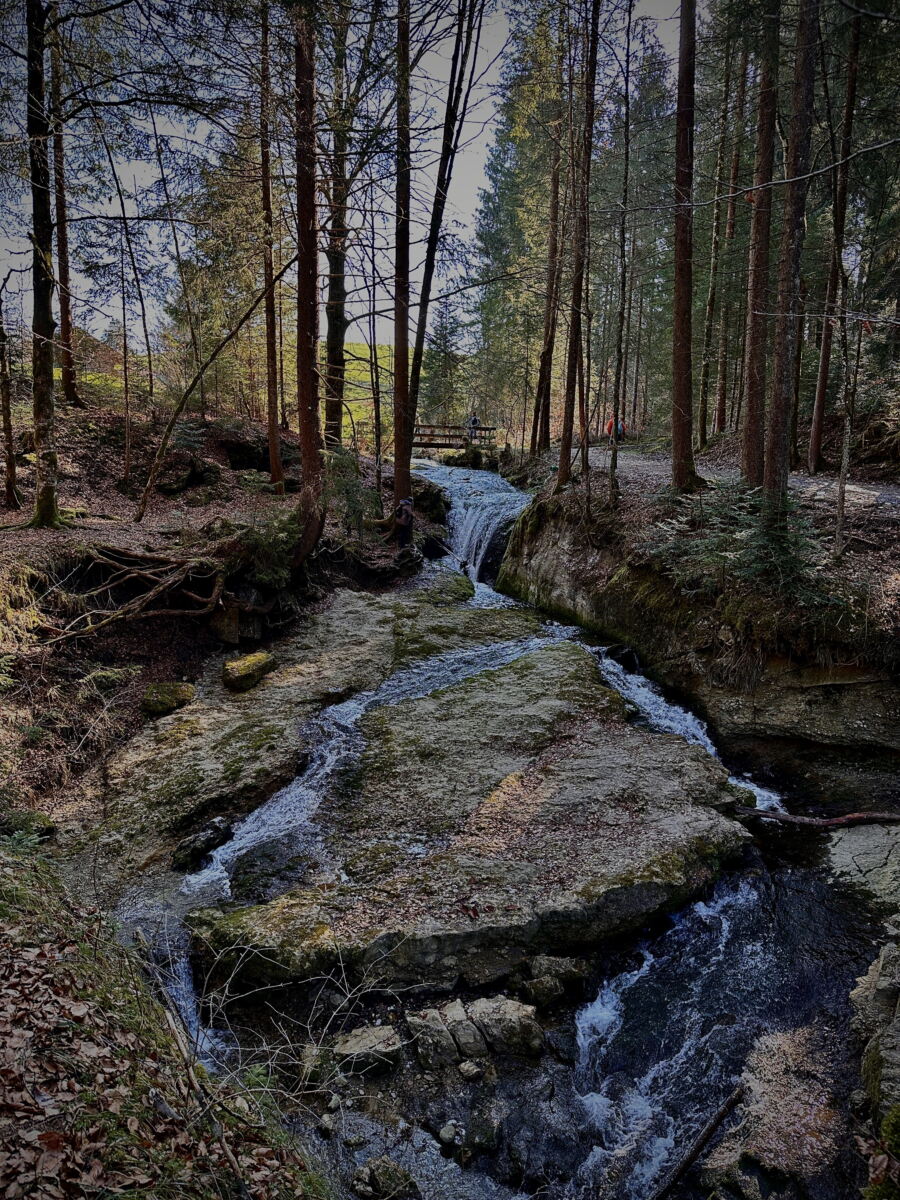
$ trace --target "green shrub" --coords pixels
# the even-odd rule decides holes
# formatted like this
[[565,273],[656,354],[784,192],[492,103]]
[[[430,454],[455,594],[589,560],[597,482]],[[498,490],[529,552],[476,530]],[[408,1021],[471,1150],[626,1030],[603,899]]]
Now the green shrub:
[[675,514],[653,526],[643,548],[684,591],[695,594],[717,594],[729,591],[756,591],[811,605],[830,601],[817,568],[824,554],[812,528],[789,498],[782,512],[773,515],[767,508],[763,492],[738,483],[719,485],[707,494],[677,497],[674,501]]

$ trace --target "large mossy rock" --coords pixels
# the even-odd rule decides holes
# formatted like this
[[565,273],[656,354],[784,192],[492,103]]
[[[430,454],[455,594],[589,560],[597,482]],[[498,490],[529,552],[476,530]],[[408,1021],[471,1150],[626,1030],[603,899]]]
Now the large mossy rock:
[[277,664],[273,655],[263,650],[224,662],[222,669],[222,682],[230,691],[245,692],[255,687],[263,678],[274,670]]
[[183,708],[194,699],[196,692],[194,685],[186,682],[158,682],[147,685],[141,703],[142,710],[148,715],[153,716],[163,716]]
[[163,855],[167,860],[177,842],[216,816],[240,814],[261,802],[301,771],[308,751],[303,732],[304,723],[327,705],[378,685],[394,671],[434,653],[533,636],[540,626],[534,614],[512,610],[489,612],[451,606],[457,578],[449,573],[425,592],[383,595],[338,591],[324,610],[311,616],[299,632],[277,644],[278,664],[261,685],[245,692],[231,692],[222,681],[222,659],[212,659],[197,682],[195,699],[188,707],[149,723],[109,761],[106,785],[91,796],[99,840],[117,839],[102,875],[113,885],[126,872]]
[[258,982],[303,981],[338,968],[390,986],[451,987],[461,981],[477,987],[501,979],[532,955],[586,947],[644,922],[652,914],[679,904],[713,879],[723,860],[744,844],[746,831],[717,810],[733,799],[724,768],[700,748],[628,725],[620,697],[603,686],[594,657],[578,644],[551,644],[432,695],[369,711],[360,724],[367,743],[358,765],[321,804],[316,819],[325,860],[335,864],[333,883],[298,887],[265,905],[195,913],[190,918],[205,953],[220,954],[220,964]]
[[862,1064],[862,1076],[870,1102],[877,1117],[882,1120],[893,1107],[900,1105],[900,947],[895,941],[885,945],[865,976],[861,978],[851,996],[854,1009],[854,1027],[865,1042]]

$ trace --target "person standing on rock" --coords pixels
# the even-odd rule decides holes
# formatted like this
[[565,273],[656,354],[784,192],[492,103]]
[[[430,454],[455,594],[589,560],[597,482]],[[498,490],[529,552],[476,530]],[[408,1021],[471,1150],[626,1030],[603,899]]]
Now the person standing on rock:
[[412,497],[400,501],[395,511],[395,525],[398,545],[401,550],[412,546],[413,524],[414,518]]

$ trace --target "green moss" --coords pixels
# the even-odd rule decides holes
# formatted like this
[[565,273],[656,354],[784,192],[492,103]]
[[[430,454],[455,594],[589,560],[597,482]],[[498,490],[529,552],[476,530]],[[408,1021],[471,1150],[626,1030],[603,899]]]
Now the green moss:
[[195,697],[195,688],[192,684],[183,682],[157,682],[148,685],[144,693],[141,706],[145,713],[152,716],[159,716],[166,715],[179,709],[190,703]]
[[895,1105],[890,1109],[881,1122],[880,1136],[887,1150],[895,1157],[900,1159],[900,1105]]
[[227,688],[234,691],[246,691],[257,685],[264,676],[276,668],[276,659],[266,651],[259,651],[224,663],[222,669],[222,681]]

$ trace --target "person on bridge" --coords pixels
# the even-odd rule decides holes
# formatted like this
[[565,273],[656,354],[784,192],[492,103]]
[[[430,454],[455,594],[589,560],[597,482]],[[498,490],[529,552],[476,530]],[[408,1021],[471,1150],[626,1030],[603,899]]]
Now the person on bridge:
[[469,439],[474,441],[480,428],[480,422],[476,412],[473,411],[467,423],[468,433]]
[[413,525],[414,518],[412,498],[406,498],[399,503],[394,513],[398,545],[401,550],[412,545]]
[[[620,441],[624,439],[627,429],[624,422],[620,417],[618,425],[616,441]],[[611,446],[613,442],[613,420],[611,417],[606,426],[606,433]]]

